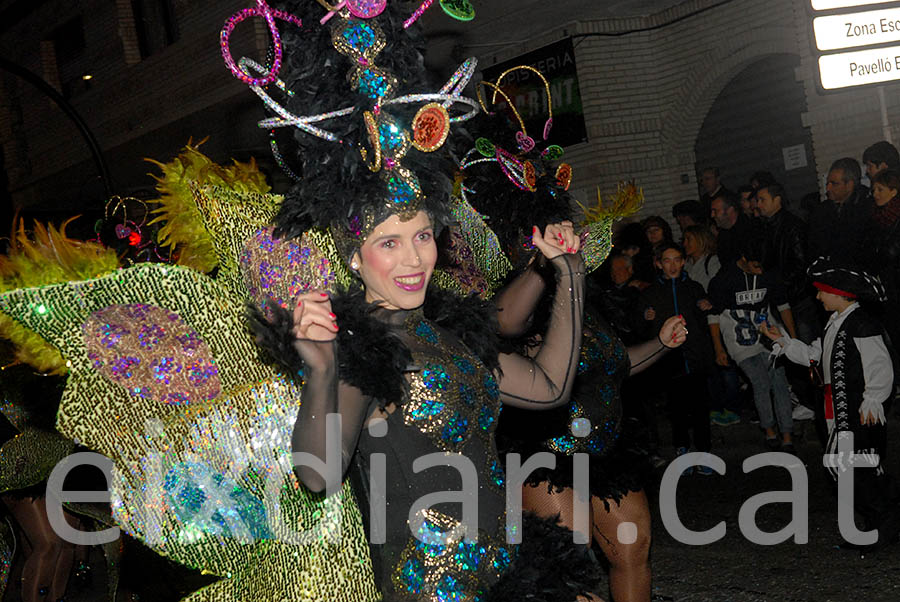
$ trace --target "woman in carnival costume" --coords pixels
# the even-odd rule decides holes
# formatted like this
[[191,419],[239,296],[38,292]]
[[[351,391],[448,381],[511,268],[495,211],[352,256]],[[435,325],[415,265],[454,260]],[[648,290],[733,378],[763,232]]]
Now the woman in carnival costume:
[[[626,348],[599,312],[600,303],[588,288],[577,376],[569,404],[538,416],[510,409],[502,415],[500,434],[508,450],[528,455],[542,451],[556,454],[556,468],[538,468],[528,475],[524,489],[524,507],[546,517],[559,515],[561,523],[571,529],[587,531],[584,541],[592,541],[602,550],[610,564],[610,589],[615,602],[650,600],[650,513],[643,486],[650,469],[646,455],[622,431],[621,381],[649,366],[671,349],[683,343],[687,334],[682,318],[674,317],[665,323],[656,339]],[[478,138],[462,162],[464,198],[481,214],[509,259],[510,273],[517,275],[495,298],[502,333],[520,339],[526,350],[546,336],[548,312],[555,295],[544,258],[523,252],[533,246],[532,233],[523,228],[526,223],[542,225],[572,218],[572,199],[568,191],[572,175],[571,166],[557,163],[564,151],[551,143],[552,112],[544,126],[542,143],[535,142],[511,100],[502,91],[503,79],[516,69],[543,82],[547,95],[547,106],[552,107],[549,86],[539,71],[526,66],[510,69],[493,82],[481,82],[495,101],[504,96],[506,110],[479,95],[486,116],[478,116],[467,126]],[[639,209],[643,195],[632,185],[620,187],[618,198],[608,206],[589,209],[583,234],[588,270],[599,266],[610,251],[612,222]],[[588,474],[590,486],[590,523],[576,526],[574,489],[578,467]],[[623,522],[635,525],[634,532],[621,532]]]
[[[459,307],[454,297],[426,304],[419,331],[405,332],[406,311],[380,308],[371,313],[361,289],[329,298],[343,325],[336,355],[316,353],[336,344],[296,342],[293,314],[299,294],[354,281],[346,263],[358,253],[359,274],[366,274],[364,245],[376,225],[416,226],[415,243],[431,249],[427,227],[446,214],[441,204],[448,163],[436,154],[450,127],[449,107],[475,104],[459,95],[475,64],[467,62],[438,93],[423,94],[421,59],[408,28],[430,2],[411,13],[395,2],[349,2],[340,9],[307,2],[289,12],[273,11],[262,2],[230,19],[222,34],[228,66],[264,98],[276,116],[261,123],[262,128],[294,126],[302,181],[285,200],[239,182],[188,183],[196,214],[215,257],[215,277],[185,267],[144,264],[88,280],[15,290],[0,296],[2,311],[58,348],[71,366],[57,421],[57,430],[111,459],[112,510],[118,525],[163,555],[221,578],[185,600],[377,600],[385,592],[387,599],[442,600],[468,593],[471,599],[571,599],[594,586],[593,572],[567,533],[546,522],[525,521],[523,546],[508,545],[502,534],[502,472],[496,463],[492,432],[501,394],[492,370],[505,364],[511,374],[533,367],[532,361],[497,355],[492,343],[489,310],[473,300]],[[312,418],[297,410],[335,401],[336,376],[359,391],[359,405],[348,410],[345,426],[382,411],[395,436],[379,438],[377,428],[349,434],[345,447],[353,450],[357,434],[371,446],[396,443],[404,461],[419,451],[463,449],[478,457],[479,537],[454,530],[458,504],[440,505],[421,518],[417,540],[406,525],[406,511],[388,511],[388,540],[370,557],[353,491],[364,492],[365,478],[323,496],[300,485],[291,473],[291,431],[297,450],[319,446],[321,413]],[[231,60],[227,38],[238,23],[252,15],[264,16],[273,34],[273,60],[269,69]],[[559,303],[564,328],[542,358],[571,368],[580,320],[575,293]],[[564,400],[567,383],[544,379],[545,391],[508,385],[504,396],[544,406]],[[259,360],[243,309],[248,302],[256,306],[257,332],[291,368],[282,372]],[[577,254],[556,258],[567,288],[579,289]],[[387,281],[389,288],[426,290],[426,269]],[[297,328],[310,336],[311,305],[322,319],[325,297],[302,303]],[[301,364],[298,348],[322,367],[337,362],[333,377]],[[422,492],[440,479],[440,471],[409,481]],[[275,20],[288,21],[284,34],[290,54],[285,58]],[[271,99],[279,87],[288,97],[284,108]],[[324,112],[310,117],[296,117],[297,107]],[[279,238],[269,225],[276,213]],[[284,58],[284,81],[275,79]],[[549,557],[566,567],[547,566]],[[405,491],[391,486],[389,496]]]
[[[293,450],[315,460],[295,469],[300,480],[313,491],[335,492],[346,472],[358,497],[368,530],[374,579],[385,600],[573,600],[592,589],[597,578],[587,555],[572,543],[571,533],[549,521],[507,515],[504,473],[493,439],[501,403],[531,409],[548,409],[565,403],[570,392],[580,337],[583,267],[572,225],[548,224],[536,244],[555,273],[558,291],[547,336],[533,358],[498,352],[492,304],[430,287],[438,254],[435,238],[448,219],[452,167],[442,147],[450,124],[449,105],[466,101],[442,93],[413,114],[399,95],[424,86],[416,40],[402,26],[405,15],[397,3],[389,3],[377,20],[337,14],[338,23],[317,27],[309,6],[291,9],[305,23],[295,38],[285,35],[286,61],[281,77],[293,93],[285,107],[321,110],[354,104],[351,117],[332,131],[341,141],[297,131],[295,162],[303,179],[288,193],[276,219],[277,231],[293,238],[315,226],[329,227],[339,254],[359,280],[343,291],[302,293],[290,307],[265,302],[256,312],[258,337],[290,373],[302,373],[305,384],[292,440]],[[335,431],[329,425],[329,415],[341,417]],[[350,60],[333,60],[334,49]],[[351,94],[345,88],[349,67]]]

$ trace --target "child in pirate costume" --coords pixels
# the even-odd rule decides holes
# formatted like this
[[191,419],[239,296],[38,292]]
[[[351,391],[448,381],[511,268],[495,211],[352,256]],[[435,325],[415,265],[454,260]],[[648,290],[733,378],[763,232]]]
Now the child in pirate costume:
[[[883,298],[883,290],[879,281],[865,272],[844,266],[825,258],[819,258],[808,268],[808,273],[818,291],[817,298],[831,314],[820,337],[808,345],[765,323],[761,325],[761,331],[776,343],[772,354],[783,355],[795,363],[814,368],[821,363],[824,388],[824,412],[829,435],[825,453],[837,458],[840,440],[852,432],[854,453],[875,460],[875,467],[862,467],[854,473],[854,495],[855,511],[864,519],[864,530],[879,529],[878,546],[891,543],[900,528],[900,509],[891,487],[891,481],[884,468],[884,455],[886,451],[886,407],[893,390],[895,376],[891,356],[885,343],[883,327],[860,306],[859,300]],[[836,480],[844,467],[831,466],[828,470]]]

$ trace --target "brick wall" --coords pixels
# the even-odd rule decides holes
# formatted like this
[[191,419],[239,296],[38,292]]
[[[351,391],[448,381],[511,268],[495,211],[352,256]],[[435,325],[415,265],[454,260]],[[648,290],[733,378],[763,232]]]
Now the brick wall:
[[[847,155],[859,158],[865,146],[882,138],[877,90],[871,89],[824,95],[816,91],[808,0],[736,0],[718,7],[716,0],[690,0],[648,17],[572,21],[572,13],[542,15],[545,31],[521,43],[512,43],[482,57],[484,65],[509,59],[568,35],[575,35],[577,63],[589,142],[566,149],[575,170],[574,190],[582,199],[593,200],[598,185],[603,191],[613,191],[617,180],[634,177],[644,189],[646,202],[642,215],[656,213],[669,217],[672,203],[697,196],[695,143],[705,119],[716,98],[734,77],[756,62],[779,55],[791,55],[794,62],[800,61],[794,76],[805,102],[797,102],[789,117],[808,127],[813,147],[807,149],[808,160],[821,177],[833,159]],[[900,119],[900,85],[885,85],[889,117],[892,123]],[[484,41],[487,33],[475,24],[464,40]],[[658,27],[649,31],[607,38],[598,34]],[[519,27],[498,39],[521,39],[525,23],[517,22]],[[810,186],[811,177],[808,172],[797,192]],[[497,27],[496,20],[483,27]]]
[[[581,200],[593,201],[598,186],[604,194],[614,191],[618,180],[635,177],[648,198],[643,214],[658,213],[669,217],[672,203],[697,195],[695,144],[714,100],[738,74],[764,58],[788,54],[800,61],[794,75],[805,96],[806,108],[799,116],[812,137],[810,157],[820,177],[833,159],[845,155],[860,157],[865,146],[882,137],[877,90],[853,90],[825,95],[816,91],[808,0],[736,0],[719,6],[719,0],[688,0],[655,14],[629,18],[603,18],[598,9],[562,10],[562,4],[544,3],[522,10],[514,3],[501,4],[509,14],[461,25],[465,34],[443,35],[434,45],[449,54],[478,54],[483,66],[511,58],[565,37],[576,35],[576,56],[589,141],[567,148],[567,159],[575,169],[574,191]],[[244,124],[203,118],[215,107],[218,114],[249,116],[249,92],[224,69],[217,47],[219,30],[227,15],[249,4],[244,0],[175,0],[179,40],[162,52],[139,61],[128,0],[75,0],[46,3],[0,36],[0,51],[36,73],[43,73],[41,43],[54,28],[80,13],[84,15],[86,48],[76,57],[62,57],[61,82],[84,71],[93,74],[90,87],[71,98],[112,161],[139,161],[140,157],[125,157],[121,149],[164,146],[174,152],[190,137],[212,136],[223,149],[258,150],[265,156],[265,141]],[[29,167],[10,174],[17,202],[37,202],[79,186],[77,174],[90,166],[84,146],[71,122],[59,111],[48,111],[46,99],[28,86],[5,79],[5,106],[18,116],[3,127],[15,135],[18,143],[3,147],[15,156],[8,160]],[[244,23],[235,34],[235,55],[260,56],[261,23]],[[900,120],[898,85],[885,85],[889,119]],[[635,29],[647,30],[619,37],[598,35]],[[442,14],[434,7],[426,17],[439,21]],[[164,143],[155,138],[160,131],[173,138]],[[62,172],[74,174],[72,180],[57,177]],[[222,105],[235,106],[234,110],[221,112]]]

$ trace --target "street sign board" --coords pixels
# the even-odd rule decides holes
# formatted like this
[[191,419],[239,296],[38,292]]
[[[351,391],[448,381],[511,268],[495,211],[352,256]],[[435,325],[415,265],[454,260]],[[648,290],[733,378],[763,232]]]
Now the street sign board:
[[821,51],[825,51],[887,43],[900,42],[900,7],[886,9],[817,17],[813,19],[813,24],[816,46]]
[[818,60],[821,84],[825,90],[831,90],[861,85],[887,82],[900,79],[900,45],[882,48],[860,50],[820,56]]
[[860,7],[858,6],[885,4],[895,0],[811,0],[812,9],[819,11],[838,9]]

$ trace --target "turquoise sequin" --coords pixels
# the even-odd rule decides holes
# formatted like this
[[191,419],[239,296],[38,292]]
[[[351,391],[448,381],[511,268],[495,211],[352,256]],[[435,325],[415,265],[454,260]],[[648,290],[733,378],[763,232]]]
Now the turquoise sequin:
[[501,572],[505,571],[511,564],[514,558],[514,554],[510,552],[509,548],[503,547],[499,547],[496,552],[494,560],[492,564],[495,569]]
[[486,551],[485,547],[475,542],[468,543],[463,540],[458,542],[456,551],[454,554],[454,559],[456,563],[461,569],[471,571],[477,570]]
[[490,374],[485,374],[483,381],[483,383],[486,392],[491,399],[495,400],[499,398],[499,387],[494,377]]
[[397,176],[392,174],[386,178],[387,194],[388,200],[395,204],[408,204],[417,198],[417,191],[407,182]]
[[416,335],[422,338],[432,344],[438,344],[438,338],[436,333],[430,325],[423,321],[422,321],[417,324],[415,331]]
[[441,436],[444,440],[454,444],[463,441],[468,430],[468,420],[457,411],[450,419],[445,427],[441,431]]
[[451,575],[445,575],[439,582],[435,590],[435,599],[441,602],[462,602],[468,599],[468,598],[459,580]]
[[424,400],[410,410],[410,416],[415,420],[423,420],[433,417],[442,412],[445,407],[444,403],[438,400]]
[[426,388],[433,389],[445,390],[450,381],[449,376],[441,364],[427,364],[422,372],[422,379]]
[[374,100],[382,97],[386,94],[390,82],[384,75],[374,70],[368,69],[360,71],[358,82],[358,89],[359,93]]
[[401,577],[405,584],[408,592],[415,594],[420,594],[424,582],[425,568],[421,562],[415,559],[410,559],[401,567]]
[[488,432],[492,426],[494,422],[494,416],[493,409],[489,406],[486,405],[481,408],[478,419],[478,423],[480,428]]
[[468,360],[464,358],[460,357],[453,357],[453,360],[452,360],[462,373],[467,375],[471,375],[475,373],[475,368],[473,364]]
[[575,443],[572,437],[568,436],[565,436],[554,438],[550,440],[551,445],[560,452],[565,453],[571,452],[575,447]]
[[382,123],[379,127],[379,136],[382,148],[390,154],[395,154],[398,149],[403,145],[405,141],[400,128],[392,122]]
[[[202,463],[181,462],[165,474],[163,485],[168,502],[181,522],[187,526],[209,534],[235,538],[271,539],[265,509],[261,501],[239,486],[232,480],[218,473],[214,473],[210,467]],[[204,512],[204,504],[211,495],[215,499],[214,512]]]
[[345,28],[341,34],[345,41],[353,47],[356,52],[363,54],[374,46],[376,42],[376,35],[370,24],[363,21],[356,21]]
[[460,383],[458,388],[460,399],[465,404],[469,407],[473,407],[477,401],[477,394],[473,388],[468,385],[464,383]]
[[498,461],[494,460],[491,464],[490,469],[491,479],[494,484],[501,488],[505,487],[505,474],[502,465]]

